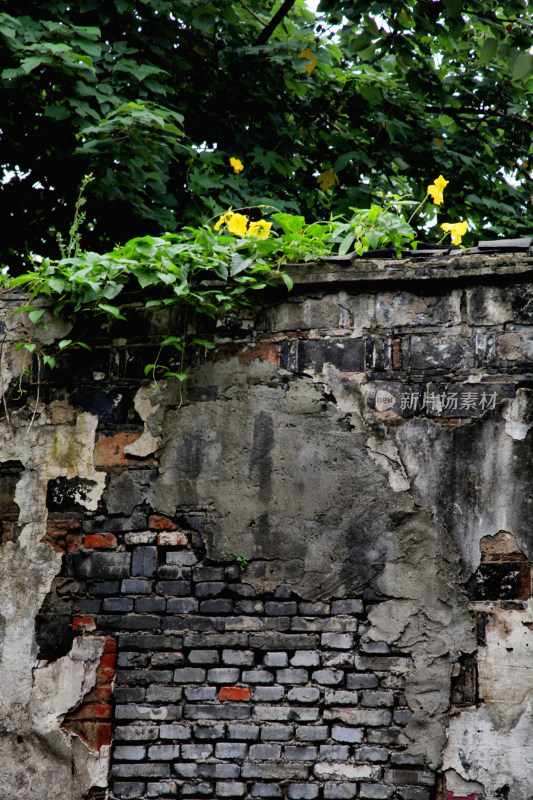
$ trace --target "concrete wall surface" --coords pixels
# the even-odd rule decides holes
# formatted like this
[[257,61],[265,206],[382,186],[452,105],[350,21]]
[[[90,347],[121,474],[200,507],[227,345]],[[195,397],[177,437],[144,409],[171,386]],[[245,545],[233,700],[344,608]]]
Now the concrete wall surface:
[[[59,323],[46,311],[47,327],[31,325],[20,309],[27,301],[15,293],[0,296],[0,373],[4,398],[0,426],[0,800],[102,800],[106,798],[248,798],[419,800],[531,800],[533,794],[533,607],[531,597],[533,538],[533,255],[457,253],[421,260],[336,262],[294,267],[295,289],[274,291],[264,309],[218,321],[189,321],[189,327],[215,342],[215,350],[191,350],[184,389],[171,379],[154,384],[143,377],[143,365],[155,362],[162,334],[183,334],[183,323],[175,312],[150,313],[134,303],[129,324],[100,329],[100,323]],[[43,368],[21,343],[47,345],[70,330],[93,349],[65,348],[52,371]]]

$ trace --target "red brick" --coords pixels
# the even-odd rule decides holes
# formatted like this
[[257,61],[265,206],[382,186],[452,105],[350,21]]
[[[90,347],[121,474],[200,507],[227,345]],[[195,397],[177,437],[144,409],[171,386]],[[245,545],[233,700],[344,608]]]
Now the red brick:
[[87,693],[83,699],[83,705],[89,705],[108,703],[111,701],[112,689],[111,683],[106,683],[105,685],[97,686]]
[[246,701],[250,699],[251,695],[251,691],[249,687],[224,686],[220,688],[219,695],[219,700],[224,701]]
[[116,664],[116,657],[117,659],[116,653],[104,653],[101,658],[98,669],[100,670],[106,668],[114,668]]
[[107,534],[85,534],[84,547],[87,549],[115,549],[117,546],[117,540],[114,534],[109,533]]
[[104,653],[109,653],[116,652],[116,640],[114,637],[108,636],[109,637],[105,637]]
[[120,471],[133,465],[140,466],[154,465],[158,462],[151,458],[146,459],[130,458],[124,451],[125,447],[132,444],[139,439],[141,434],[138,432],[119,432],[121,433],[109,434],[103,433],[99,434],[95,445],[94,454],[94,467],[106,469],[112,471]]
[[263,342],[242,350],[237,345],[226,345],[218,348],[217,355],[217,360],[224,360],[236,356],[241,364],[247,365],[254,360],[259,360],[277,364],[279,363],[279,354],[280,348],[279,344],[268,342]]
[[77,520],[61,520],[57,521],[47,521],[46,533],[41,541],[51,546],[55,552],[74,552],[80,549],[82,541],[81,528],[81,523]]
[[179,526],[170,518],[166,516],[162,515],[153,515],[149,517],[148,527],[152,530],[163,531],[175,531],[179,530]]
[[392,366],[393,370],[399,370],[401,367],[401,343],[399,339],[394,339],[392,342]]
[[110,745],[112,738],[112,723],[88,721],[68,720],[63,725],[63,727],[79,736],[82,740],[86,742],[90,749],[94,751],[98,751],[105,745]]
[[95,630],[96,626],[94,618],[89,616],[74,616],[72,623],[72,628],[74,631],[83,630]]
[[115,675],[115,669],[98,669],[96,677],[96,685],[101,686],[112,683],[114,679]]
[[104,719],[110,719],[112,716],[112,709],[110,703],[97,703],[95,704],[84,704],[74,711],[69,714],[69,719],[97,720]]
[[157,544],[160,546],[186,546],[188,543],[187,535],[181,531],[168,531],[157,534]]

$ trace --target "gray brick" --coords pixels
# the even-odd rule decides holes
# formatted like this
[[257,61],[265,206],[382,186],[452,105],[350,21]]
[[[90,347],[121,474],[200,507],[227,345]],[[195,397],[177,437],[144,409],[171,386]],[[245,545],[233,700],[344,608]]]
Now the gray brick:
[[154,707],[147,705],[133,704],[115,705],[115,718],[119,720],[123,719],[140,720],[148,720],[155,721],[159,720],[180,719],[182,711],[181,707],[169,705],[163,708]]
[[289,800],[315,800],[318,796],[318,785],[307,783],[305,784],[293,784],[289,786],[288,793]]
[[130,578],[122,581],[121,586],[121,594],[134,594],[149,595],[152,590],[151,584],[149,581],[142,579],[134,579]]
[[215,687],[203,686],[197,687],[185,687],[185,697],[188,702],[211,701],[215,700],[217,696],[217,690]]
[[209,581],[207,582],[197,583],[195,587],[195,596],[199,598],[212,597],[218,596],[224,589],[226,585],[223,581]]
[[424,765],[423,760],[421,756],[413,756],[406,753],[393,753],[391,756],[391,762],[392,766],[403,767],[423,767]]
[[305,684],[308,680],[308,674],[306,669],[288,668],[286,669],[279,669],[276,673],[276,679],[278,683],[291,685],[298,684]]
[[334,651],[328,651],[322,652],[320,657],[321,659],[322,666],[326,668],[340,668],[344,667],[353,668],[353,662],[354,656],[352,651],[346,651],[336,650]]
[[198,611],[198,601],[192,598],[188,598],[171,599],[167,601],[167,610],[169,614],[187,614],[193,611]]
[[363,604],[361,600],[355,599],[341,599],[331,601],[331,612],[333,615],[342,614],[359,614],[363,613]]
[[133,725],[117,726],[115,730],[114,737],[115,741],[148,741],[157,739],[158,735],[158,727],[153,725],[141,725],[131,724]]
[[209,744],[205,744],[185,744],[181,746],[182,758],[185,760],[194,760],[196,761],[205,759],[212,755],[213,750],[213,746]]
[[117,661],[118,668],[133,668],[137,667],[141,668],[148,667],[150,660],[149,654],[128,651],[118,652]]
[[281,602],[279,601],[271,601],[265,603],[265,613],[270,616],[276,616],[295,615],[297,612],[297,603],[292,601]]
[[245,599],[239,601],[235,603],[235,613],[240,614],[248,615],[252,614],[264,614],[264,606],[262,602],[258,600],[254,599]]
[[139,613],[160,613],[165,611],[166,606],[166,602],[165,598],[159,597],[152,598],[142,597],[135,600],[135,610]]
[[207,796],[212,794],[212,784],[205,782],[201,782],[197,783],[186,783],[182,784],[181,789],[181,796],[199,795]]
[[290,662],[293,667],[309,667],[318,666],[320,661],[319,654],[314,651],[300,650],[295,653]]
[[133,600],[126,597],[110,597],[103,600],[103,612],[128,612],[132,610],[133,606]]
[[246,785],[241,782],[230,781],[226,782],[216,782],[216,793],[217,797],[242,797],[246,792]]
[[135,764],[126,763],[113,764],[111,768],[111,776],[121,778],[150,778],[169,777],[170,773],[170,765],[167,763],[151,763],[144,762]]
[[260,649],[270,651],[276,650],[305,649],[317,647],[318,641],[318,637],[313,635],[289,634],[277,633],[256,633],[249,636],[249,646],[254,649]]
[[282,796],[281,790],[278,785],[271,783],[267,783],[257,782],[252,785],[252,797],[269,798],[277,798]]
[[292,779],[301,780],[305,780],[308,775],[308,767],[300,762],[272,763],[256,763],[248,762],[243,765],[241,774],[244,779],[249,778],[257,778],[267,780],[288,780]]
[[203,600],[200,604],[200,613],[217,614],[228,614],[232,612],[233,608],[233,602],[231,599],[223,598],[218,598],[214,599]]
[[197,558],[193,552],[186,550],[181,550],[183,551],[167,552],[166,559],[167,564],[172,564],[187,567],[191,567],[197,565]]
[[325,695],[325,705],[347,705],[354,706],[358,704],[358,693],[354,691],[338,690],[326,690]]
[[279,706],[257,705],[253,711],[254,718],[258,720],[271,721],[285,721],[289,720],[295,722],[313,722],[317,720],[319,715],[319,709],[311,707]]
[[284,756],[287,760],[298,761],[302,760],[309,761],[316,759],[317,753],[317,747],[310,745],[287,745],[284,749]]
[[153,544],[156,542],[157,536],[156,532],[146,531],[137,531],[135,532],[129,532],[124,534],[124,540],[127,545],[132,545]]
[[215,650],[191,650],[188,657],[189,662],[193,664],[218,664],[219,660],[219,653]]
[[318,602],[312,603],[303,601],[299,603],[298,609],[298,613],[305,616],[323,616],[329,612],[329,608],[326,604],[322,602]]
[[378,680],[375,675],[369,674],[362,674],[352,673],[347,676],[347,687],[350,689],[372,689],[378,686]]
[[399,800],[430,800],[431,794],[428,790],[416,787],[396,787],[396,793]]
[[255,686],[253,693],[253,699],[257,702],[276,702],[282,700],[286,691],[283,687],[275,686]]
[[240,669],[227,667],[225,668],[214,668],[207,671],[207,681],[218,684],[232,684],[238,681],[240,676]]
[[182,646],[183,641],[182,637],[173,635],[163,634],[121,634],[119,638],[119,647],[122,649],[132,649],[152,651],[179,651]]
[[412,663],[410,658],[401,656],[381,656],[377,655],[371,656],[356,654],[354,660],[354,665],[357,671],[381,672],[385,672],[389,671],[403,673],[409,671],[412,667]]
[[186,705],[184,709],[184,714],[187,719],[197,720],[201,719],[224,720],[231,720],[248,719],[251,713],[249,706],[243,703],[226,703],[220,706],[210,705]]
[[381,747],[364,746],[357,749],[355,755],[356,760],[361,762],[368,761],[375,763],[383,763],[387,762],[389,755],[388,749]]
[[133,551],[131,566],[131,575],[135,577],[151,577],[155,575],[157,564],[157,547],[149,545],[145,546],[136,547]]
[[[157,587],[160,594],[164,595],[171,598],[178,597],[185,597],[191,594],[191,585],[189,581],[179,580],[164,580],[159,583]],[[171,607],[167,606],[168,610],[171,611]]]
[[349,800],[355,796],[357,791],[357,786],[355,783],[339,782],[333,782],[331,783],[326,783],[324,787],[324,796],[325,800]]
[[261,730],[261,739],[265,741],[287,741],[291,739],[293,731],[292,726],[270,725],[264,725]]
[[203,566],[198,566],[193,571],[193,581],[199,582],[222,581],[225,576],[225,571],[223,567]]
[[199,769],[199,765],[195,763],[175,763],[173,766],[173,772],[181,778],[185,778],[188,779],[196,777],[198,774]]
[[230,739],[253,741],[258,739],[260,731],[259,726],[238,724],[228,724],[228,735]]
[[432,786],[435,782],[435,777],[432,772],[418,770],[386,769],[383,776],[385,781],[396,786],[404,785],[425,786]]
[[364,654],[386,654],[390,652],[390,647],[386,642],[378,641],[370,641],[366,642],[362,642],[360,646],[360,652]]
[[271,653],[267,653],[263,660],[263,664],[267,667],[286,667],[288,664],[288,657],[286,653],[280,652],[275,652]]
[[392,716],[390,710],[380,709],[364,709],[347,707],[345,708],[334,708],[326,709],[324,713],[324,720],[336,720],[356,726],[383,727],[390,725]]
[[92,594],[98,596],[102,595],[106,596],[115,594],[119,592],[120,586],[120,581],[103,581],[101,582],[94,582],[92,586]]
[[244,743],[217,743],[215,747],[215,757],[222,759],[241,759],[246,756],[248,745]]
[[312,673],[312,680],[322,685],[337,685],[344,679],[344,672],[340,670],[328,669],[323,669],[321,670],[317,670]]
[[348,650],[352,649],[353,645],[353,636],[348,633],[330,633],[321,633],[321,645],[324,647],[328,647],[333,649]]
[[290,690],[287,695],[287,699],[291,702],[306,703],[313,703],[317,702],[320,696],[320,690],[315,687],[298,687]]
[[332,729],[331,737],[334,741],[350,743],[360,743],[363,739],[363,732],[361,728],[355,728],[336,725]]
[[327,726],[298,726],[295,731],[296,739],[303,741],[325,741],[328,737],[328,730]]
[[278,760],[281,755],[281,746],[272,744],[252,744],[249,749],[249,758],[256,760]]
[[412,716],[412,712],[407,709],[398,709],[394,711],[393,720],[396,725],[400,725],[402,726],[407,724],[410,720]]
[[182,724],[161,724],[159,728],[159,734],[161,739],[182,740],[186,740],[190,738],[191,734],[190,727]]
[[182,698],[182,691],[181,687],[169,687],[165,686],[151,685],[146,689],[146,701],[150,703],[153,702],[176,703]]
[[199,763],[197,773],[198,777],[221,779],[234,779],[239,777],[240,773],[240,765],[236,763],[230,763],[224,762],[222,763]]
[[113,788],[113,792],[117,797],[124,798],[143,798],[145,791],[145,784],[138,782],[114,782]]
[[103,630],[110,630],[114,632],[122,630],[155,630],[159,628],[161,624],[160,617],[145,615],[130,614],[120,615],[102,615],[98,617],[97,626]]
[[331,745],[325,744],[320,746],[320,758],[329,761],[345,761],[349,755],[349,747],[344,745]]
[[252,670],[247,670],[243,671],[242,676],[242,681],[246,683],[257,684],[255,683],[264,684],[274,683],[274,676],[269,672],[265,670],[257,669]]
[[130,553],[126,552],[81,552],[68,553],[65,557],[65,576],[85,579],[92,578],[100,580],[105,579],[115,579],[126,578],[130,573]]
[[222,663],[229,666],[252,666],[254,662],[254,655],[252,651],[245,651],[224,649],[222,652]]
[[148,669],[142,670],[138,668],[129,670],[122,668],[117,673],[117,685],[130,684],[142,684],[147,685],[151,683],[171,683],[172,679],[172,672],[165,670],[150,670]]
[[202,740],[210,740],[219,739],[224,736],[224,724],[217,724],[201,723],[193,726],[193,730],[195,737]]
[[148,748],[148,758],[153,761],[164,761],[173,760],[179,758],[180,750],[180,745],[175,745],[166,744],[164,745],[153,745]]
[[370,691],[362,692],[360,704],[364,707],[390,707],[394,705],[394,695],[388,692]]
[[118,760],[137,761],[142,760],[145,756],[146,752],[146,748],[142,746],[126,745],[120,745],[115,747],[114,752],[114,759]]
[[231,593],[241,597],[254,598],[256,595],[255,589],[251,585],[247,584],[236,583],[232,583],[228,585],[228,589]]
[[201,683],[205,681],[206,675],[206,670],[196,667],[182,667],[184,668],[179,668],[174,671],[174,682],[179,683]]
[[170,781],[148,782],[146,788],[146,797],[149,798],[174,797],[177,791],[177,783],[171,780]]
[[381,745],[394,746],[398,744],[401,736],[403,733],[402,729],[397,727],[394,727],[386,729],[368,729],[366,732],[366,738],[369,743]]

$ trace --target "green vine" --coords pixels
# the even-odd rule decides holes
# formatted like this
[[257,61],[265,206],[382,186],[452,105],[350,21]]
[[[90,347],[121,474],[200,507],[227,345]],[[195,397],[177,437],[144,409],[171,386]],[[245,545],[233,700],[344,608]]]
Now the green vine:
[[[21,287],[29,296],[29,304],[20,308],[33,324],[44,324],[45,308],[32,304],[37,297],[50,298],[47,309],[58,319],[102,316],[110,320],[127,320],[127,309],[137,298],[154,311],[176,308],[183,312],[186,320],[189,311],[214,317],[242,308],[256,306],[262,289],[284,283],[289,291],[293,281],[283,268],[287,264],[319,260],[353,251],[358,255],[380,247],[393,248],[397,254],[408,245],[416,247],[414,228],[402,217],[403,208],[415,205],[411,200],[395,195],[368,209],[353,209],[351,218],[335,217],[329,220],[307,224],[303,216],[277,212],[270,206],[230,210],[221,215],[215,223],[206,223],[199,227],[185,227],[180,233],[137,237],[105,254],[80,250],[80,229],[84,221],[84,190],[93,178],[89,174],[83,179],[67,244],[59,237],[61,259],[31,257],[31,269],[14,279],[3,269],[0,278],[5,289]],[[185,348],[190,345],[213,348],[213,342],[195,337],[188,341],[186,322],[183,332],[163,338],[156,361],[145,366],[145,373],[156,381],[161,378],[176,378],[181,383],[186,377],[183,367]],[[169,346],[180,353],[180,369],[176,372],[158,361],[163,350]],[[89,345],[78,339],[60,339],[55,353],[74,346],[90,349]],[[37,352],[45,366],[55,367],[55,354],[40,347]],[[255,216],[273,209],[270,219],[251,220],[248,215],[253,210]],[[33,353],[37,347],[34,342],[20,342],[16,345]],[[434,203],[442,202],[443,177],[435,182],[440,193]],[[427,191],[435,196],[435,184]]]

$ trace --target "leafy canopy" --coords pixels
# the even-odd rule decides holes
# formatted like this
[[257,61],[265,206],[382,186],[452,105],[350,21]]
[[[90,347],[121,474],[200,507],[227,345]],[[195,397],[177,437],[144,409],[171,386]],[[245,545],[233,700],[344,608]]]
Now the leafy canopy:
[[[6,177],[2,186],[0,262],[16,266],[28,251],[57,254],[54,229],[67,230],[81,177],[91,171],[96,178],[87,189],[87,232],[83,242],[90,250],[111,251],[116,244],[144,234],[155,236],[201,223],[228,209],[271,202],[283,213],[302,215],[308,223],[372,205],[379,192],[411,193],[421,201],[429,177],[442,174],[448,179],[445,210],[449,223],[468,218],[472,230],[514,234],[533,225],[529,203],[533,81],[533,59],[530,52],[533,13],[524,0],[321,0],[317,16],[301,0],[135,0],[79,0],[19,0],[0,11],[0,160]],[[244,170],[236,172],[229,159],[238,159]]]

